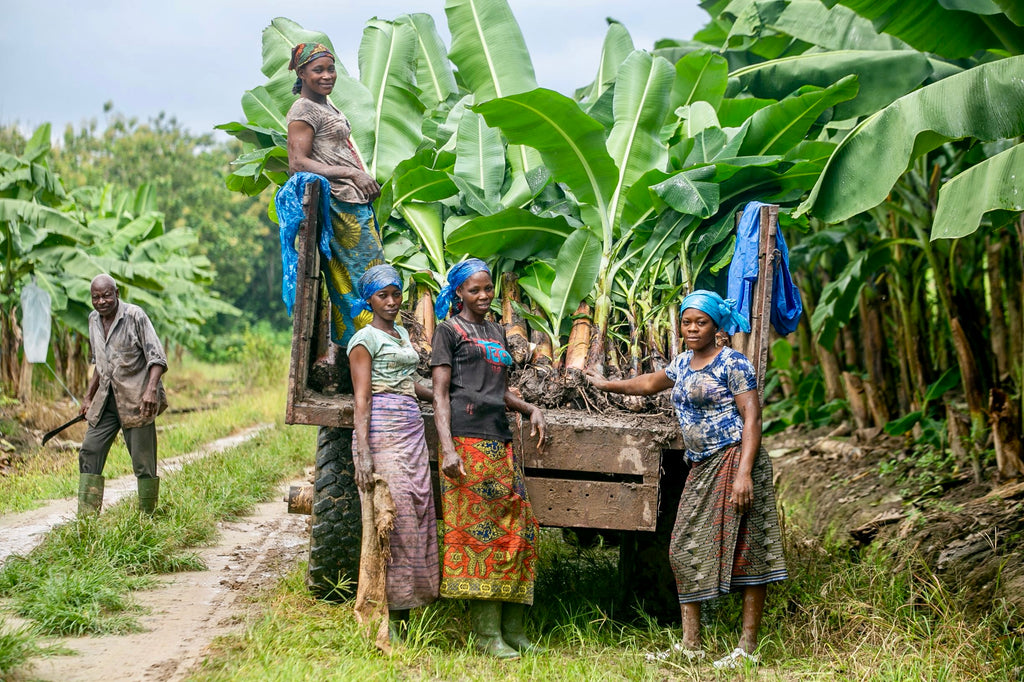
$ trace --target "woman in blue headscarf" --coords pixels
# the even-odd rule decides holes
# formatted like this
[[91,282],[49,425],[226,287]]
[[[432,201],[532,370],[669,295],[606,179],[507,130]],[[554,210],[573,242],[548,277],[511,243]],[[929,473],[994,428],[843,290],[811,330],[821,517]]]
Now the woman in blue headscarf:
[[502,658],[517,658],[520,653],[540,650],[525,637],[523,622],[526,606],[533,603],[534,571],[538,525],[527,497],[522,462],[515,456],[506,410],[515,410],[530,419],[531,437],[538,435],[538,449],[542,451],[546,427],[542,411],[507,390],[507,374],[513,363],[502,326],[486,318],[495,295],[490,271],[482,260],[471,258],[452,267],[435,307],[436,316],[444,321],[434,331],[431,356],[435,418],[439,442],[444,533],[441,555],[441,596],[468,600],[476,645],[483,652]]
[[386,574],[386,592],[393,640],[400,635],[411,609],[431,603],[437,598],[439,582],[436,518],[423,419],[416,399],[428,401],[433,398],[432,391],[415,380],[419,357],[403,327],[396,324],[402,302],[402,281],[398,272],[388,264],[369,268],[359,280],[356,288],[360,297],[358,312],[372,311],[372,321],[354,333],[347,346],[355,397],[353,450],[356,483],[362,491],[368,491],[375,473],[387,481],[396,509],[395,525],[390,537],[390,558]]
[[705,658],[700,639],[700,603],[724,593],[743,590],[743,622],[738,647],[714,664],[717,668],[735,668],[742,660],[757,661],[755,652],[767,583],[787,578],[776,508],[770,458],[761,446],[761,412],[755,371],[749,360],[739,352],[716,343],[716,334],[722,327],[751,331],[748,321],[736,312],[735,303],[711,291],[699,290],[685,297],[681,305],[681,331],[688,349],[676,357],[666,369],[625,380],[612,381],[588,372],[589,383],[601,390],[632,395],[652,395],[670,388],[690,467],[676,517],[670,547],[670,560],[676,580],[683,624],[683,641],[671,651],[649,655],[653,659],[664,659],[677,653],[690,660]]

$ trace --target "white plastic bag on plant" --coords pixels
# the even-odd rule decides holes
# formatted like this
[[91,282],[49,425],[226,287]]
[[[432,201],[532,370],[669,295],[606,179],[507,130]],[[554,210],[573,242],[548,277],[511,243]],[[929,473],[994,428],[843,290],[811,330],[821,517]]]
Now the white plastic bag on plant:
[[51,298],[46,291],[33,284],[27,284],[21,292],[22,327],[25,358],[31,363],[46,363],[51,329]]

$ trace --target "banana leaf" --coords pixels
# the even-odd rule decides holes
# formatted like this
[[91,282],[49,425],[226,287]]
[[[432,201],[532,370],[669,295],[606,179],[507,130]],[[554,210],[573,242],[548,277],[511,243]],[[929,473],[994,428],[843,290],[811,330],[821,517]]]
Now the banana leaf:
[[574,231],[563,216],[543,218],[523,209],[511,208],[493,215],[473,218],[448,234],[445,245],[448,252],[455,256],[470,255],[485,259],[499,254],[504,258],[520,260],[550,251],[556,251]]
[[883,52],[846,50],[840,51],[802,54],[765,62],[737,70],[730,74],[730,86],[726,96],[734,96],[742,90],[756,97],[780,100],[806,84],[826,88],[848,75],[857,75],[860,87],[857,97],[837,107],[833,118],[838,120],[871,114],[918,87],[932,72],[932,65],[927,56],[917,52],[901,50]]
[[881,203],[913,160],[948,141],[970,137],[985,141],[1024,135],[1024,55],[984,64],[952,76],[907,95],[859,124],[837,147],[808,198],[798,208],[797,215],[811,211],[825,222],[839,222]]
[[433,18],[424,12],[400,16],[396,21],[402,24],[407,24],[415,31],[417,44],[416,55],[416,82],[421,92],[421,100],[429,109],[446,100],[452,94],[458,92],[458,87],[451,69],[446,49],[437,31]]
[[940,189],[931,235],[932,239],[961,237],[971,234],[977,230],[985,213],[996,210],[1003,210],[1019,213],[1024,211],[1024,144],[1018,144],[1003,152],[985,160],[955,176]]
[[[400,162],[414,154],[421,140],[420,123],[425,109],[414,82],[417,44],[417,32],[409,25],[372,19],[366,24],[359,50],[360,79],[369,91],[373,101],[372,138],[373,142],[372,153],[363,157],[368,172],[378,179],[388,177]],[[387,144],[376,144],[385,139]]]
[[[336,54],[328,37],[322,33],[304,29],[294,21],[281,17],[272,20],[269,26],[264,29],[262,36],[262,50],[263,64],[261,70],[266,77],[272,78],[283,72],[288,73],[287,67],[291,57],[291,51],[298,43],[322,43]],[[336,68],[339,73],[347,74],[344,65],[336,60]],[[294,81],[295,77],[293,73],[290,80]]]
[[555,180],[566,184],[579,201],[597,208],[603,233],[610,236],[612,228],[607,204],[615,188],[619,172],[605,146],[604,128],[581,110],[575,102],[559,93],[544,89],[537,90],[494,100],[475,106],[473,110],[483,115],[489,125],[499,128],[512,143],[530,146],[538,151]]
[[505,145],[498,130],[487,126],[482,116],[471,111],[467,111],[460,120],[456,137],[456,160],[453,174],[461,178],[475,188],[481,191],[485,200],[496,201],[505,178]]

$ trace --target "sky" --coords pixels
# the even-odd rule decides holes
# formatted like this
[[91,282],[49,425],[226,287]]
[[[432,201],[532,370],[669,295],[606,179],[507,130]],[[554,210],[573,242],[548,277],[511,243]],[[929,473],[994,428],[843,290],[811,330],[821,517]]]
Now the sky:
[[[306,28],[327,33],[349,73],[357,73],[357,50],[365,22],[371,18],[392,19],[404,13],[425,12],[432,15],[446,43],[450,43],[443,0],[323,0],[301,4],[264,0],[131,0],[0,0],[0,125],[16,124],[27,132],[44,122],[52,122],[55,136],[69,124],[78,127],[92,119],[105,126],[104,103],[113,101],[114,111],[144,120],[165,111],[194,133],[210,132],[215,124],[242,119],[240,99],[244,91],[266,82],[260,71],[262,30],[277,16],[286,16]],[[607,24],[606,16],[624,23],[638,48],[651,49],[658,38],[689,39],[709,19],[696,0],[509,0],[530,51],[539,85],[568,94],[593,80]]]

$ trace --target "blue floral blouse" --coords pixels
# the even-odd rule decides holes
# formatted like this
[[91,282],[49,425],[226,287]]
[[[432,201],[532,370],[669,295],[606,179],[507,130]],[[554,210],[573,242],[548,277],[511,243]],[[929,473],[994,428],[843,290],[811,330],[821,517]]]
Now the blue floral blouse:
[[666,369],[666,373],[675,383],[672,392],[672,400],[677,414],[688,459],[694,462],[705,460],[723,448],[741,441],[743,422],[733,396],[756,389],[757,379],[752,363],[741,353],[725,346],[707,366],[699,370],[690,368],[693,351],[687,351],[677,356]]

